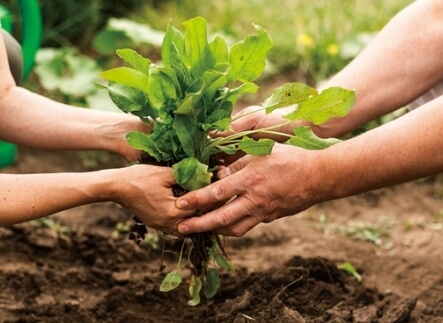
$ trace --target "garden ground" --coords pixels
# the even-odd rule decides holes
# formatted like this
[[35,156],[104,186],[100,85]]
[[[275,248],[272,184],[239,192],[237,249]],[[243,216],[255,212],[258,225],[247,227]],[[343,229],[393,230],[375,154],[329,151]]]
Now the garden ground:
[[[409,183],[319,205],[297,215],[259,226],[241,238],[226,239],[226,250],[236,268],[235,272],[222,274],[221,289],[214,299],[193,307],[187,305],[187,287],[184,285],[168,293],[158,292],[163,274],[159,273],[160,253],[140,246],[128,239],[128,234],[112,235],[116,224],[131,219],[131,215],[114,203],[94,204],[59,213],[50,218],[70,229],[67,233],[29,223],[0,229],[0,322],[276,322],[443,322],[443,181],[437,177],[424,181]],[[20,147],[18,162],[13,166],[1,171],[23,173],[36,172],[81,171],[83,159],[75,152],[42,152]],[[351,262],[362,276],[362,282],[336,267],[344,262]],[[112,157],[102,167],[111,167],[123,165],[119,159]],[[168,255],[164,260],[166,266],[173,265],[175,258]]]

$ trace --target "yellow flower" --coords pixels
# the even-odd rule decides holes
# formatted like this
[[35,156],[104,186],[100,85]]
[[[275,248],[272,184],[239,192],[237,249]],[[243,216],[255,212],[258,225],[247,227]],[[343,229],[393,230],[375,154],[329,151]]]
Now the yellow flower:
[[298,45],[303,47],[310,48],[314,47],[314,41],[312,37],[307,33],[303,33],[305,32],[298,34],[297,39],[297,43]]
[[335,56],[339,53],[340,49],[339,45],[335,43],[331,44],[327,47],[327,53],[331,56]]

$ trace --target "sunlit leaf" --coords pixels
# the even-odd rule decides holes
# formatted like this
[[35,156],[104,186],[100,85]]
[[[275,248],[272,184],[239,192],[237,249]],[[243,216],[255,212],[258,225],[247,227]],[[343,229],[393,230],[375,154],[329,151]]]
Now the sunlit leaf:
[[119,49],[116,51],[117,55],[121,58],[132,67],[139,71],[143,73],[148,74],[151,62],[149,59],[142,56],[134,50],[132,49],[127,48],[123,49]]
[[266,108],[266,113],[269,113],[278,108],[287,107],[291,105],[298,104],[311,96],[315,96],[318,94],[317,90],[304,84],[300,83],[286,83],[274,90],[269,98],[264,101],[262,105]]
[[100,74],[101,77],[106,80],[137,88],[149,95],[149,91],[148,82],[149,80],[147,75],[132,68],[126,67],[119,67],[105,71]]
[[213,52],[208,45],[206,20],[201,17],[196,17],[186,21],[183,24],[186,28],[184,47],[183,60],[189,66],[190,72],[194,79],[201,77],[203,73],[214,68],[216,64],[216,60]]
[[269,50],[272,46],[272,42],[266,30],[255,24],[254,26],[258,33],[253,35],[249,35],[243,40],[233,45],[229,55],[229,62],[231,65],[228,75],[228,80],[229,82],[237,80],[244,82],[250,82],[258,78],[262,73],[266,65],[266,57]]
[[210,49],[211,49],[216,61],[216,64],[221,64],[228,63],[228,52],[229,50],[225,40],[221,37],[220,36],[216,36],[213,41],[209,44]]
[[355,101],[355,91],[345,89],[338,87],[331,87],[321,92],[319,95],[311,97],[300,103],[295,111],[284,116],[284,118],[294,121],[295,120],[308,120],[316,125],[321,124],[333,117],[342,117],[348,114],[352,107]]

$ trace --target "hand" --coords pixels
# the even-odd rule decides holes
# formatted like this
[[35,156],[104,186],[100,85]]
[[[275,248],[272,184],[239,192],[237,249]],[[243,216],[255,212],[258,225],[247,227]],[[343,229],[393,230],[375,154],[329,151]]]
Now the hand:
[[[289,123],[287,119],[283,118],[284,115],[292,111],[291,107],[278,109],[266,115],[266,111],[261,106],[249,106],[233,116],[232,119],[233,121],[231,125],[232,129],[236,132],[251,130],[261,129],[285,123],[285,125],[272,130],[288,134],[293,134],[292,128],[296,125]],[[274,135],[264,134],[259,133],[251,136],[256,139],[266,137],[274,140],[278,142],[282,142],[287,140],[287,137]]]
[[168,233],[176,229],[179,222],[185,217],[193,214],[196,210],[181,210],[175,207],[176,197],[173,196],[172,187],[176,183],[173,176],[171,168],[147,165],[134,165],[128,167],[116,170],[119,174],[113,174],[115,181],[114,196],[113,200],[129,210],[150,228],[157,229]]
[[[295,123],[288,123],[288,119],[281,117],[293,109],[291,107],[278,109],[267,115],[262,106],[250,106],[245,108],[233,116],[231,126],[235,133],[251,130],[256,130],[278,125],[285,123],[285,125],[271,129],[274,131],[289,134],[293,134],[292,128],[295,126]],[[245,155],[243,152],[240,151],[233,155],[228,155],[221,153],[217,155],[217,160],[222,160],[225,165],[229,165]],[[255,139],[266,138],[272,139],[278,142],[285,142],[289,137],[261,133],[257,133],[250,136]],[[217,133],[217,136],[226,136],[231,133],[226,132]]]
[[116,149],[121,156],[128,162],[133,162],[138,160],[140,156],[141,152],[131,147],[128,143],[126,139],[126,133],[133,131],[138,131],[144,133],[150,133],[155,122],[151,119],[149,124],[143,122],[137,117],[127,115],[123,115],[125,118],[123,122],[119,126],[119,130],[115,134],[119,137],[113,142],[117,145]]
[[267,156],[245,156],[219,172],[220,180],[199,190],[193,191],[181,197],[177,202],[177,207],[185,209],[204,209],[212,203],[225,201],[232,198],[233,200],[216,209],[201,216],[187,219],[180,223],[178,229],[180,233],[214,231],[224,235],[241,236],[261,222],[268,223],[280,217],[294,214],[304,210],[320,201],[322,194],[318,194],[325,186],[320,185],[322,179],[321,166],[316,160],[318,152],[306,150],[288,145],[276,144],[271,155]]

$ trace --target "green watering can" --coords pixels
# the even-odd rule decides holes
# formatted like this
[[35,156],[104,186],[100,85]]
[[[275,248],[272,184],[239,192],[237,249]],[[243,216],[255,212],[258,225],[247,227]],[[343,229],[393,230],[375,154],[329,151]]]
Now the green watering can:
[[[42,39],[42,19],[41,12],[38,0],[17,0],[22,18],[22,37],[20,45],[21,47],[22,57],[10,57],[10,64],[17,83],[25,80],[31,71],[33,67],[36,53],[40,47]],[[8,142],[0,141],[0,168],[2,168],[10,165],[16,160],[17,152],[17,146]],[[9,33],[12,33],[13,18],[9,10],[5,7],[0,5],[0,16],[1,28],[2,28]],[[21,72],[21,77],[16,74]],[[9,35],[5,35],[4,36],[9,37]]]

